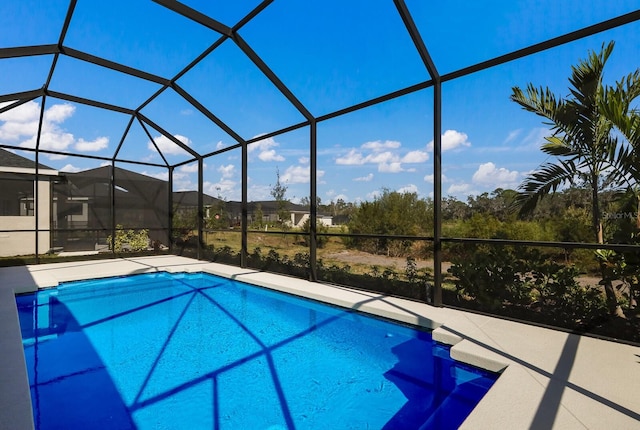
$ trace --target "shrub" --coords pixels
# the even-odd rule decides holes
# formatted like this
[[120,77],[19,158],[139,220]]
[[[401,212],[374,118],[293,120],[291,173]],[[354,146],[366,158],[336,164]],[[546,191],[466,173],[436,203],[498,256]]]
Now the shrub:
[[[147,250],[149,246],[149,241],[148,230],[144,229],[136,231],[130,229],[125,231],[122,225],[117,224],[116,228],[114,244],[114,248],[115,252],[131,251],[133,252]],[[110,234],[107,238],[107,242],[111,248],[112,238]]]
[[[303,242],[306,246],[310,246],[310,241],[311,219],[307,218],[300,229],[305,233],[302,237]],[[328,236],[316,236],[316,246],[319,248],[323,248],[328,241]],[[316,233],[328,233],[329,227],[323,223],[317,222],[316,225]]]
[[458,296],[463,302],[474,304],[482,310],[495,311],[505,314],[514,314],[514,309],[519,307],[538,314],[536,319],[546,323],[575,328],[587,325],[607,314],[603,294],[599,289],[582,286],[575,278],[580,274],[576,266],[559,264],[548,254],[537,249],[505,247],[488,247],[479,245],[467,250],[467,252],[455,258],[449,271],[455,278],[455,285]]

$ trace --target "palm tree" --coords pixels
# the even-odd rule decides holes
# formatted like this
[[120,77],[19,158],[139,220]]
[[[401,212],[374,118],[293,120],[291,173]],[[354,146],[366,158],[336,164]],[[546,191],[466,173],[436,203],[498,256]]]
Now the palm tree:
[[[611,182],[612,160],[615,160],[619,141],[613,132],[614,124],[603,112],[603,106],[610,104],[606,98],[613,93],[606,90],[602,83],[604,67],[614,47],[614,41],[602,46],[600,53],[589,51],[587,58],[572,67],[569,90],[571,94],[566,98],[558,98],[547,88],[537,88],[530,83],[524,92],[518,87],[512,88],[511,100],[517,103],[524,109],[544,118],[550,127],[551,135],[545,138],[546,142],[541,148],[543,152],[556,158],[555,162],[544,163],[539,169],[525,178],[519,188],[515,203],[522,215],[531,212],[544,197],[555,192],[562,186],[578,184],[586,186],[590,190],[591,200],[592,230],[597,243],[604,243],[600,204],[600,194]],[[605,282],[605,290],[611,314],[624,317],[618,302],[616,292],[610,282]]]
[[620,146],[615,154],[615,158],[610,161],[613,167],[612,179],[635,200],[636,212],[636,228],[640,230],[640,111],[632,107],[632,103],[640,94],[640,68],[617,83],[615,87],[610,87],[605,90],[605,96],[600,107],[604,115],[617,129],[624,141]]

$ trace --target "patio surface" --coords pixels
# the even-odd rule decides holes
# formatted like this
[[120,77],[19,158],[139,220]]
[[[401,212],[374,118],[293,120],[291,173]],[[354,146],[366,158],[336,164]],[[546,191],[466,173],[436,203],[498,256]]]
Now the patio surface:
[[452,345],[451,354],[455,359],[493,371],[501,371],[502,375],[461,427],[467,429],[625,429],[640,428],[640,348],[450,309],[432,307],[424,304],[341,287],[308,282],[300,279],[175,256],[160,256],[0,268],[0,400],[0,429],[33,429],[28,381],[25,367],[14,294],[54,286],[60,282],[158,271],[181,272],[202,271],[366,312],[433,329],[433,338]]

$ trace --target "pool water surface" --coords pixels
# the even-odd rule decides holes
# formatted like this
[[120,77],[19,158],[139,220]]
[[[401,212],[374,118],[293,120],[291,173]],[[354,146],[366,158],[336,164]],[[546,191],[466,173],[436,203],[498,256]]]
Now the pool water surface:
[[165,272],[62,284],[57,288],[17,297],[36,429],[330,429],[456,429],[497,379],[497,375],[452,361],[447,347],[433,342],[429,332],[208,274],[171,274]]

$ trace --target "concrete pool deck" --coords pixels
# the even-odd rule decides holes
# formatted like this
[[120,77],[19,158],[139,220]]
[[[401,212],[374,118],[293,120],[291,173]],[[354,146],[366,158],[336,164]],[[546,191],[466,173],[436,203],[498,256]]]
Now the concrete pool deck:
[[206,272],[433,329],[433,338],[452,345],[451,354],[455,359],[494,371],[499,371],[503,374],[460,428],[468,429],[628,429],[640,427],[640,348],[450,309],[436,308],[425,304],[342,287],[309,282],[290,277],[174,256],[157,256],[0,268],[0,429],[20,430],[33,428],[29,390],[14,295],[42,288],[57,286],[61,282],[159,271],[178,272]]

